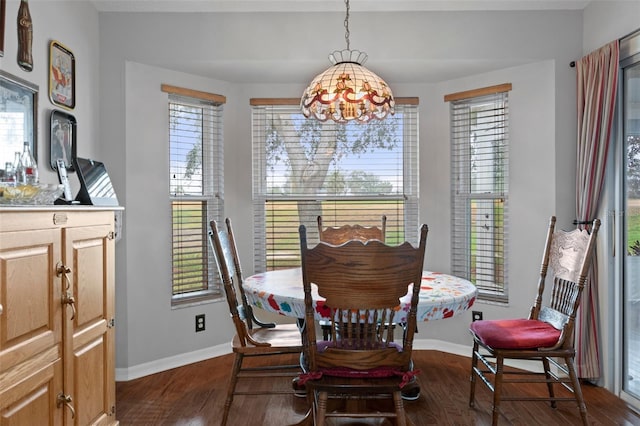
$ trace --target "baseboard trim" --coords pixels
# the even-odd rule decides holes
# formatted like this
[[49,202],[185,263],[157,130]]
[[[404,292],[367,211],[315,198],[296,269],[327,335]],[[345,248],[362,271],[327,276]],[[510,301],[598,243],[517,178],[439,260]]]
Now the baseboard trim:
[[[231,353],[228,342],[224,344],[215,346],[191,352],[160,359],[126,368],[116,368],[115,375],[116,381],[130,381],[138,378],[209,359],[216,357],[225,355]],[[417,350],[435,350],[461,356],[470,357],[471,353],[471,346],[458,344],[436,339],[414,339],[413,348]],[[532,365],[529,361],[519,361],[515,361],[505,362],[506,365],[530,371],[536,371],[541,372],[543,368],[536,363]]]
[[175,368],[202,361],[216,357],[225,355],[231,353],[229,343],[225,343],[220,345],[156,360],[126,368],[116,368],[115,377],[116,381],[128,381],[149,375]]

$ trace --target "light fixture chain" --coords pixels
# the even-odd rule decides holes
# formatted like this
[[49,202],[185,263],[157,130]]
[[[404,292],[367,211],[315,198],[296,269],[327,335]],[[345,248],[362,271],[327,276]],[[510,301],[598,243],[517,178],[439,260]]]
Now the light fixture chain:
[[332,52],[329,56],[329,60],[333,65],[322,73],[316,76],[305,90],[301,99],[301,108],[303,115],[307,118],[313,117],[321,122],[331,120],[337,123],[347,123],[353,120],[359,123],[367,123],[374,119],[382,120],[390,114],[394,114],[395,101],[391,90],[384,80],[362,66],[368,57],[365,52],[350,49],[350,33],[349,29],[350,7],[350,0],[344,0],[346,11],[344,22],[346,46],[346,50]]
[[345,0],[346,8],[346,15],[344,23],[345,29],[345,37],[347,48],[347,50],[350,50],[350,42],[349,38],[350,34],[349,27],[349,13],[350,9],[349,0]]

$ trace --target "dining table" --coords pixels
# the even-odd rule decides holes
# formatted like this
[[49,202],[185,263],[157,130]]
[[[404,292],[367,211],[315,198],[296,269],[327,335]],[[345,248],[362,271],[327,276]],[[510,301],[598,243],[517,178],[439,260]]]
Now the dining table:
[[[296,318],[299,326],[304,328],[305,308],[302,274],[301,267],[273,270],[254,274],[244,280],[243,285],[248,303],[265,311]],[[466,311],[472,307],[476,299],[478,291],[475,285],[466,279],[452,275],[424,270],[421,277],[417,317],[417,321],[429,321],[450,318]],[[394,323],[406,323],[411,299],[412,288],[410,286],[406,295],[400,298],[400,307],[394,317]],[[312,297],[314,305],[314,314],[317,320],[327,319],[328,313],[324,306],[324,299],[318,295],[317,288],[312,286]],[[310,409],[297,425],[309,425],[313,423]],[[413,400],[419,398],[420,388],[418,384],[414,389],[413,395],[407,396],[403,391],[403,399]]]
[[[269,312],[299,319],[303,319],[305,314],[304,294],[301,267],[273,270],[254,274],[244,280],[243,285],[248,302],[252,305]],[[417,312],[417,321],[429,321],[450,318],[462,313],[471,308],[477,297],[477,289],[475,285],[466,279],[452,275],[424,270],[422,274]],[[394,318],[394,322],[401,323],[406,322],[411,296],[411,290],[400,299],[400,308]],[[315,285],[312,290],[312,295],[316,319],[321,320],[327,312],[323,308],[324,299],[318,295]]]

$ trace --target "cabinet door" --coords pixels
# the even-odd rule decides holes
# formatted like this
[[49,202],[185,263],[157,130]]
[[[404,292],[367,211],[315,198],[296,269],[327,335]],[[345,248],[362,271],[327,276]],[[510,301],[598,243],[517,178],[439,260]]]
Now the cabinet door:
[[0,233],[0,302],[2,309],[0,316],[0,425],[61,425],[63,418],[63,410],[57,407],[57,397],[63,390],[62,358],[63,352],[62,338],[61,291],[61,279],[56,276],[55,264],[61,259],[61,234],[59,229],[42,229],[44,230],[7,232]]
[[115,422],[115,399],[114,330],[113,326],[114,314],[114,245],[112,225],[96,225],[98,226],[74,227],[64,229],[64,263],[72,270],[69,274],[70,284],[75,302],[75,310],[66,306],[64,314],[65,353],[64,362],[64,384],[65,392],[72,396],[76,415],[73,421],[67,413],[67,423],[79,425],[100,424],[110,424]]

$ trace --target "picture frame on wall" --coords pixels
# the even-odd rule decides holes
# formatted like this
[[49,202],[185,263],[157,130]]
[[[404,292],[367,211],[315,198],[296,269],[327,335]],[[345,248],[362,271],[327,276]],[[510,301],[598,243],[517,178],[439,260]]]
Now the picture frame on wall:
[[72,52],[58,41],[52,40],[50,44],[49,77],[49,96],[52,103],[61,107],[68,109],[74,109],[76,101],[75,88],[75,58]]
[[0,69],[0,116],[4,116],[8,119],[3,123],[4,137],[0,137],[0,167],[4,169],[7,163],[13,164],[16,152],[23,153],[24,143],[28,143],[34,158],[38,160],[37,144],[38,86],[30,82],[8,73]]
[[76,156],[76,135],[77,123],[75,117],[68,113],[58,110],[52,110],[50,118],[50,165],[53,170],[58,170],[58,165],[57,160],[62,159],[67,171],[74,171],[73,160]]
[[6,4],[6,0],[0,0],[0,57],[4,57],[4,48],[5,26]]

